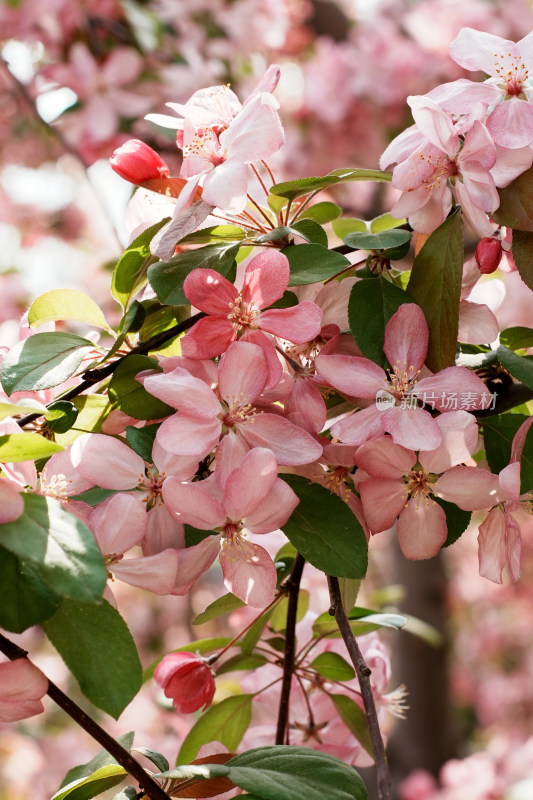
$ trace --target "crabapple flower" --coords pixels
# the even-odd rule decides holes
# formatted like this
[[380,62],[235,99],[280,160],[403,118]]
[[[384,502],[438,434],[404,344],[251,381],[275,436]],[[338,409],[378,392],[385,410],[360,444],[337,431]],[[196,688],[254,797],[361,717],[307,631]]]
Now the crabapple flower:
[[[232,342],[249,332],[261,330],[295,343],[302,344],[316,337],[320,332],[322,312],[316,304],[305,301],[291,308],[264,310],[281,298],[288,286],[290,271],[288,259],[284,254],[274,250],[268,250],[254,257],[246,267],[242,292],[220,274],[210,269],[195,269],[185,278],[184,291],[191,304],[208,315],[196,323],[181,340],[182,352],[187,357],[206,359],[223,353]],[[264,337],[264,350],[269,362],[273,359],[280,369],[276,371],[276,383],[281,375],[281,368],[272,343]]]
[[[276,586],[276,569],[267,551],[244,538],[243,528],[252,533],[263,534],[277,530],[287,521],[299,501],[295,493],[277,474],[278,466],[273,453],[265,448],[254,448],[248,452],[238,440],[224,439],[217,451],[217,467],[214,473],[204,481],[185,483],[171,477],[164,483],[163,492],[165,504],[178,519],[201,530],[214,530],[222,534],[222,548],[220,558],[225,584],[231,592],[252,607],[263,608],[273,600]],[[216,559],[216,551],[208,565],[200,565],[198,576]]]
[[387,401],[385,411],[376,403],[345,418],[331,427],[332,434],[346,444],[359,445],[386,432],[390,433],[394,442],[412,450],[435,449],[441,444],[442,436],[439,426],[429,412],[418,406],[418,400],[443,412],[449,408],[449,399],[463,395],[470,409],[486,408],[490,403],[490,395],[481,379],[464,367],[450,367],[418,380],[427,354],[429,334],[423,311],[416,304],[404,304],[390,319],[385,329],[384,352],[392,368],[387,374],[381,367],[366,358],[344,355],[319,355],[315,361],[320,379],[348,396],[371,400],[383,396]]
[[148,180],[169,177],[170,173],[169,167],[151,147],[140,140],[132,139],[116,149],[110,159],[110,165],[114,171],[126,180],[140,186]]
[[178,713],[188,714],[200,709],[205,710],[212,702],[216,688],[214,679],[211,671],[203,658],[190,652],[177,652],[166,655],[157,666],[154,672],[154,677],[157,683],[163,688],[165,696],[171,699],[175,708]]
[[43,712],[44,708],[41,699],[48,690],[48,680],[42,672],[26,658],[22,658],[9,662],[0,664],[0,722],[12,722],[24,719]]

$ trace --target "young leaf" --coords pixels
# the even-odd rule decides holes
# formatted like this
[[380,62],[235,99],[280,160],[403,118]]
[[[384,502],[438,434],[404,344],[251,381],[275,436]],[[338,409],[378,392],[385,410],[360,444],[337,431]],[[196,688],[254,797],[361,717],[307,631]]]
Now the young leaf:
[[84,800],[88,800],[101,794],[117,785],[123,781],[127,774],[126,770],[118,764],[112,764],[99,769],[91,775],[72,782],[54,794],[51,800]]
[[137,693],[142,684],[142,671],[136,647],[126,624],[116,609],[105,601],[98,605],[70,601],[65,601],[55,615],[44,623],[43,627],[48,637],[80,684],[81,690],[92,703],[116,719]]
[[[382,627],[393,628],[399,630],[407,623],[408,618],[402,615],[389,613],[379,613],[363,609],[354,608],[349,615],[350,626],[355,636],[361,636],[374,631]],[[335,619],[327,612],[318,617],[313,624],[313,634],[318,637],[326,636],[329,638],[338,638],[340,635]]]
[[28,314],[28,322],[31,327],[36,328],[46,322],[57,320],[78,320],[108,331],[112,331],[106,321],[102,311],[99,307],[89,296],[82,292],[74,289],[58,289],[47,292],[36,299],[30,307]]
[[181,240],[180,244],[210,244],[223,242],[240,241],[246,238],[246,233],[241,227],[234,225],[226,224],[200,229],[188,235]]
[[349,234],[356,232],[367,232],[368,230],[366,221],[358,218],[347,218],[340,218],[333,221],[332,226],[335,233],[342,241]]
[[[72,768],[68,771],[60,786],[61,790],[69,784],[89,776],[102,767],[117,764],[115,759],[107,750],[100,750],[89,762]],[[117,742],[129,752],[131,752],[135,735],[131,730],[130,732],[117,737]]]
[[339,715],[346,726],[362,745],[369,754],[373,757],[373,750],[368,723],[364,710],[349,696],[341,694],[332,694],[330,697]]
[[426,364],[431,371],[436,372],[453,365],[455,361],[458,326],[459,305],[463,264],[463,226],[460,210],[456,209],[429,237],[415,258],[411,275],[406,291],[424,311],[429,330],[429,345]]
[[131,298],[140,291],[147,282],[147,271],[150,264],[156,259],[150,251],[150,243],[159,229],[169,221],[167,217],[141,233],[126,249],[114,269],[111,288],[113,295],[125,310]]
[[0,436],[0,462],[8,463],[47,458],[57,452],[61,452],[64,448],[37,433],[25,432],[18,433],[3,435]]
[[232,671],[245,670],[255,670],[269,662],[266,657],[258,654],[237,654],[220,665],[217,669],[217,675],[225,674]]
[[[35,564],[27,560],[18,557],[0,545],[0,627],[12,632],[19,633],[36,624],[42,623],[54,614],[61,602],[61,598],[43,581]],[[2,537],[2,531],[0,527],[0,541]]]
[[[269,621],[270,626],[273,631],[282,632],[286,630],[287,623],[288,601],[288,597],[284,596],[276,606],[272,615]],[[301,621],[307,612],[309,605],[309,592],[304,589],[300,589],[298,596],[297,610],[296,617],[296,622]]]
[[17,519],[2,526],[0,538],[2,546],[21,558],[35,565],[40,577],[54,592],[63,597],[83,600],[90,603],[100,602],[107,578],[107,573],[102,556],[90,531],[78,518],[64,510],[60,502],[52,498],[33,494],[23,494],[25,512]]
[[247,604],[231,593],[227,593],[214,601],[201,613],[192,620],[192,625],[200,625],[213,619],[242,607]]
[[382,172],[378,170],[344,168],[332,171],[328,175],[320,177],[310,177],[283,182],[275,185],[271,187],[270,192],[272,195],[285,197],[291,201],[300,196],[326,188],[333,185],[347,181],[359,180],[372,181],[390,181],[392,176],[390,172]]
[[108,396],[114,407],[137,419],[144,420],[160,419],[174,413],[174,409],[147,392],[142,385],[136,378],[138,373],[145,370],[159,370],[157,362],[147,356],[134,354],[127,356],[120,364],[114,373],[108,388]]
[[101,426],[112,409],[111,405],[107,396],[94,394],[82,394],[72,400],[73,404],[78,411],[78,415],[74,424],[69,430],[64,433],[55,432],[55,436],[56,442],[64,447],[70,444],[78,437],[80,432],[100,432]]
[[336,681],[343,681],[352,680],[355,676],[355,672],[352,666],[340,655],[334,652],[326,652],[320,654],[311,662],[309,666],[326,679]]
[[368,561],[368,546],[362,527],[348,507],[340,498],[318,484],[311,483],[305,478],[294,475],[283,475],[283,479],[287,482],[300,498],[300,502],[283,529],[287,537],[302,555],[314,566],[330,575],[355,578],[365,577]]
[[49,333],[38,333],[16,344],[5,356],[0,371],[0,379],[5,392],[9,395],[18,391],[38,391],[50,388],[61,384],[76,371],[82,360],[94,347],[90,341],[74,334],[62,332],[53,332]]
[[303,285],[317,282],[332,277],[347,267],[350,263],[346,257],[319,244],[303,244],[301,245],[294,245],[284,248],[281,252],[287,256],[290,266],[290,274],[289,286]]
[[396,228],[406,223],[407,219],[400,219],[393,217],[389,213],[385,213],[373,219],[370,223],[370,233],[379,233],[383,231]]
[[148,277],[151,285],[161,303],[168,305],[183,305],[189,302],[183,291],[183,283],[188,274],[195,268],[207,268],[217,271],[227,278],[234,265],[235,258],[239,250],[240,244],[220,244],[220,243],[177,254],[167,262],[159,262],[151,266],[148,271]]
[[177,764],[185,764],[195,759],[201,746],[212,741],[217,741],[224,745],[231,753],[237,748],[250,723],[251,717],[251,703],[254,695],[239,695],[229,697],[217,704],[210,707],[198,720],[186,736],[181,747],[177,760]]
[[151,761],[160,771],[164,771],[169,769],[169,764],[166,758],[160,753],[149,748],[140,746],[134,748],[135,751],[143,755]]
[[304,218],[314,220],[322,225],[337,219],[342,212],[341,207],[329,201],[323,201],[307,207],[299,216],[300,220]]
[[392,248],[396,248],[409,242],[411,238],[411,232],[403,229],[391,229],[376,233],[356,232],[346,235],[344,239],[346,245],[357,250],[386,250]]
[[500,343],[511,350],[533,347],[533,328],[518,326],[514,326],[500,332]]
[[363,279],[355,283],[351,290],[348,308],[348,314],[351,332],[362,354],[384,368],[389,366],[383,350],[385,328],[389,320],[402,304],[412,302],[408,294],[386,279],[381,277]]

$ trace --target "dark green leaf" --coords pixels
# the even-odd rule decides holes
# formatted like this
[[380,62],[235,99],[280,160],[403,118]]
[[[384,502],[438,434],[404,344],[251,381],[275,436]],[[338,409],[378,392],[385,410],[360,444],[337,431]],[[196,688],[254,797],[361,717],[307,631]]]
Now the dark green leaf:
[[253,695],[239,695],[229,697],[217,704],[210,707],[198,720],[189,732],[183,742],[178,756],[177,763],[186,764],[195,759],[201,746],[212,741],[220,742],[231,752],[235,751],[248,727],[251,719],[251,706]]
[[[85,764],[77,766],[69,770],[61,784],[61,789],[69,784],[82,778],[91,776],[97,770],[105,766],[113,765],[117,764],[116,760],[107,750],[100,750],[95,757]],[[129,732],[118,737],[116,741],[130,753],[133,746],[135,732]]]
[[189,302],[183,291],[183,283],[188,274],[197,268],[208,268],[216,271],[228,278],[233,267],[240,245],[236,244],[215,244],[178,254],[167,262],[159,262],[151,266],[148,271],[148,275],[150,283],[161,303],[169,305],[183,305]]
[[522,174],[506,187],[498,190],[500,197],[500,204],[497,210],[491,213],[491,218],[500,225],[522,231],[533,231],[533,167]]
[[205,610],[194,618],[192,622],[193,625],[200,625],[213,619],[242,607],[247,604],[231,593],[228,593],[212,602]]
[[314,566],[330,575],[357,578],[365,577],[368,562],[368,546],[363,529],[347,505],[337,496],[318,484],[311,483],[305,478],[294,475],[282,475],[284,479],[300,498],[300,502],[288,521],[283,527],[285,534],[298,551]]
[[344,256],[318,244],[291,245],[282,250],[289,260],[291,276],[289,282],[289,286],[309,284],[329,278],[340,272],[350,264],[349,260]]
[[224,242],[239,241],[246,238],[246,232],[239,226],[227,224],[203,228],[188,235],[181,240],[179,244],[210,244]]
[[52,618],[45,622],[43,627],[48,637],[78,681],[85,696],[96,706],[117,718],[137,693],[142,684],[142,671],[136,647],[126,624],[116,609],[105,601],[97,605],[65,600],[61,607]]
[[[483,435],[487,460],[490,470],[496,475],[510,463],[512,444],[513,439],[519,428],[528,418],[525,414],[503,414],[483,419]],[[521,460],[521,491],[526,492],[533,489],[533,434],[530,429],[526,438]]]
[[389,366],[383,350],[385,328],[388,321],[402,304],[412,302],[408,294],[384,278],[380,277],[363,279],[355,283],[350,294],[348,313],[351,331],[362,354],[384,368]]
[[195,545],[199,543],[209,536],[213,535],[217,535],[215,531],[209,530],[205,530],[197,529],[192,526],[185,524],[185,541],[186,547],[190,547]]
[[517,230],[513,230],[512,241],[512,254],[520,276],[529,289],[533,289],[533,232],[533,222],[529,221],[532,227],[529,231]]
[[64,433],[72,428],[78,416],[79,412],[75,405],[72,402],[64,400],[56,400],[48,405],[46,416],[47,424],[47,428],[55,433]]
[[322,226],[312,219],[300,219],[291,226],[291,232],[294,233],[303,238],[310,243],[315,243],[328,248],[328,237]]
[[293,200],[300,196],[326,188],[333,185],[347,181],[359,180],[383,182],[382,181],[391,181],[391,173],[377,170],[373,170],[353,168],[345,168],[332,171],[327,176],[317,177],[310,177],[276,184],[270,188],[270,193],[276,196],[281,196]]
[[377,233],[370,233],[358,232],[350,233],[344,237],[345,244],[357,250],[386,250],[392,248],[396,248],[411,241],[411,232],[406,230],[393,229],[384,231]]
[[128,247],[119,260],[114,270],[112,281],[112,294],[124,308],[128,306],[130,299],[142,289],[147,282],[147,271],[149,266],[155,259],[150,250],[150,243],[155,235],[163,225],[170,220],[165,218],[141,233]]
[[157,362],[147,356],[134,354],[126,357],[120,364],[115,371],[108,387],[108,395],[113,406],[136,419],[145,420],[151,420],[160,419],[174,413],[174,409],[147,392],[140,382],[136,380],[136,375],[145,370],[156,370],[160,371]]
[[456,542],[465,531],[470,523],[471,516],[471,512],[465,511],[459,508],[453,503],[436,498],[436,502],[442,507],[445,512],[446,516],[447,532],[448,530],[447,538],[443,546],[447,547]]
[[[355,608],[348,615],[351,628],[355,636],[360,636],[376,630],[382,627],[400,629],[407,623],[408,618],[402,615],[389,613],[380,613],[371,611],[367,609]],[[313,624],[313,632],[315,636],[326,636],[329,638],[336,638],[341,637],[335,619],[327,612],[318,617]]]
[[146,317],[146,310],[143,304],[136,300],[134,300],[131,304],[121,320],[119,327],[119,331],[121,334],[125,334],[129,332],[136,332],[141,329]]
[[115,491],[98,487],[95,487],[77,495],[72,499],[80,500],[86,503],[92,507],[95,507],[115,493]]
[[170,766],[166,758],[160,753],[149,748],[140,746],[134,748],[136,752],[140,753],[150,760],[160,771],[168,770]]
[[367,719],[364,710],[349,696],[342,694],[329,695],[339,715],[347,727],[363,746],[368,753],[373,757],[373,748]]
[[500,343],[511,350],[533,347],[533,328],[518,326],[508,328],[500,333]]
[[286,226],[279,226],[258,237],[254,240],[258,243],[264,243],[274,241],[278,241],[287,238],[290,234],[290,228]]
[[145,462],[152,463],[152,449],[156,434],[160,426],[158,422],[138,428],[131,426],[127,426],[125,430],[127,441],[132,448]]
[[343,681],[352,680],[355,676],[355,672],[352,666],[340,655],[334,652],[326,652],[318,655],[309,665],[309,667],[328,680],[339,681]]
[[500,346],[497,351],[499,360],[502,365],[510,374],[529,388],[533,390],[533,361],[528,358],[519,355],[515,353],[503,346]]
[[463,225],[459,208],[457,209],[431,234],[414,260],[413,267],[407,289],[408,293],[423,310],[429,327],[429,345],[426,363],[431,371],[436,372],[455,363],[458,328],[459,305],[463,264]]
[[90,531],[78,518],[64,510],[60,502],[49,497],[31,494],[23,494],[25,512],[17,519],[0,527],[0,544],[19,557],[35,565],[41,578],[54,592],[63,597],[78,598],[90,602],[99,602],[107,579],[107,573],[102,556]]
[[298,304],[298,299],[295,293],[294,293],[287,289],[281,299],[271,305],[269,308],[287,308],[292,307]]
[[5,392],[9,395],[17,391],[38,391],[50,388],[61,384],[76,371],[85,355],[95,348],[90,341],[74,334],[62,332],[36,333],[15,345],[5,356],[0,371],[0,379]]
[[307,218],[308,219],[312,219],[321,224],[325,224],[338,218],[342,212],[342,208],[334,203],[327,201],[323,201],[307,207],[299,216],[299,219]]
[[0,547],[0,627],[12,632],[20,633],[33,625],[41,623],[54,614],[61,602],[60,598],[43,580],[36,565],[29,561],[19,558],[5,548]]

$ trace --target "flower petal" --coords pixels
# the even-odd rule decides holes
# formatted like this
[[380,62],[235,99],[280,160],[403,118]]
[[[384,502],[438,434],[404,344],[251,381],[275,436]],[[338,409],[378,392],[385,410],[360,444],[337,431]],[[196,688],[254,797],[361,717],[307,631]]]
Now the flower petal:
[[224,577],[224,583],[230,591],[250,606],[256,608],[262,608],[270,604],[274,598],[277,576],[275,567],[269,554],[261,547],[240,537],[233,539],[224,539],[220,559]]
[[435,501],[417,492],[409,501],[399,517],[397,529],[399,545],[404,555],[411,560],[418,560],[427,559],[437,555],[447,538],[447,528],[445,511]]

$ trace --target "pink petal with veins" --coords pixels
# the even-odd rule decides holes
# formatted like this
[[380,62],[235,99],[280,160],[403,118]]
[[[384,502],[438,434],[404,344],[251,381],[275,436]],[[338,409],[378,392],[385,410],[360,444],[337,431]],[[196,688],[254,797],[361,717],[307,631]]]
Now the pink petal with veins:
[[246,404],[261,394],[267,382],[268,372],[266,361],[260,346],[246,342],[234,342],[220,359],[219,366],[218,383],[220,395],[230,406]]
[[171,476],[163,484],[162,493],[165,504],[168,509],[180,522],[191,525],[202,530],[211,530],[224,524],[226,516],[222,503],[213,494],[202,487],[201,483],[183,483]]
[[318,379],[322,382],[328,383],[342,393],[355,397],[374,399],[378,391],[387,388],[388,384],[384,370],[366,358],[346,355],[319,355],[315,360]]
[[245,271],[242,295],[244,302],[251,305],[257,309],[263,309],[273,304],[282,297],[288,285],[290,274],[289,262],[285,255],[275,250],[266,250],[252,258]]
[[281,478],[276,478],[269,492],[262,503],[245,518],[245,528],[253,533],[262,534],[269,533],[283,527],[300,501],[292,489]]
[[125,444],[117,439],[107,435],[87,433],[80,436],[76,439],[71,448],[71,462],[78,473],[90,483],[108,489],[125,490],[134,488],[144,474],[145,466],[144,460]]
[[405,484],[401,479],[373,478],[361,482],[358,486],[366,522],[372,535],[388,529],[392,526],[404,507],[408,496]]
[[270,604],[274,598],[277,576],[275,567],[269,554],[262,547],[240,538],[235,541],[225,539],[220,556],[220,561],[224,576],[224,583],[230,591],[250,606],[256,608],[262,608]]
[[398,310],[390,319],[386,325],[383,350],[389,362],[393,368],[397,365],[402,369],[406,369],[415,376],[418,371],[423,366],[427,353],[429,334],[427,323],[423,311],[417,304],[408,303],[401,306]]
[[322,311],[315,303],[304,301],[298,305],[284,309],[272,309],[261,313],[258,318],[258,323],[262,329],[276,336],[297,344],[303,344],[314,339],[320,334],[322,317]]
[[213,315],[200,319],[181,339],[181,348],[183,355],[190,358],[203,359],[212,358],[223,353],[236,338],[236,331],[227,317]]
[[186,277],[183,285],[184,293],[192,305],[198,309],[208,314],[228,315],[229,308],[237,299],[239,294],[234,285],[218,272],[211,269],[198,268],[191,271]]
[[395,444],[390,436],[382,436],[366,443],[357,449],[354,456],[355,464],[363,469],[370,475],[377,478],[386,478],[397,479],[410,472],[417,459],[414,451]]
[[178,580],[179,552],[175,549],[167,549],[156,554],[139,558],[132,558],[124,559],[110,567],[115,577],[126,583],[152,592],[161,596],[172,594]]
[[411,498],[400,515],[397,527],[398,540],[402,551],[406,558],[413,560],[422,560],[436,556],[447,538],[447,531],[446,516],[444,510],[433,500],[424,496],[416,497]]
[[310,434],[294,425],[286,419],[276,414],[260,413],[252,419],[235,427],[250,447],[265,447],[272,450],[279,464],[289,466],[311,463],[322,455],[322,447]]
[[391,434],[395,443],[412,450],[418,450],[425,446],[435,450],[441,443],[442,436],[439,428],[432,416],[426,410],[416,407],[405,407],[397,406],[381,413],[381,423],[384,429]]
[[455,466],[445,472],[434,485],[433,490],[435,495],[455,504],[465,511],[472,511],[490,508],[501,500],[499,496],[500,488],[497,476],[486,470],[477,467]]

